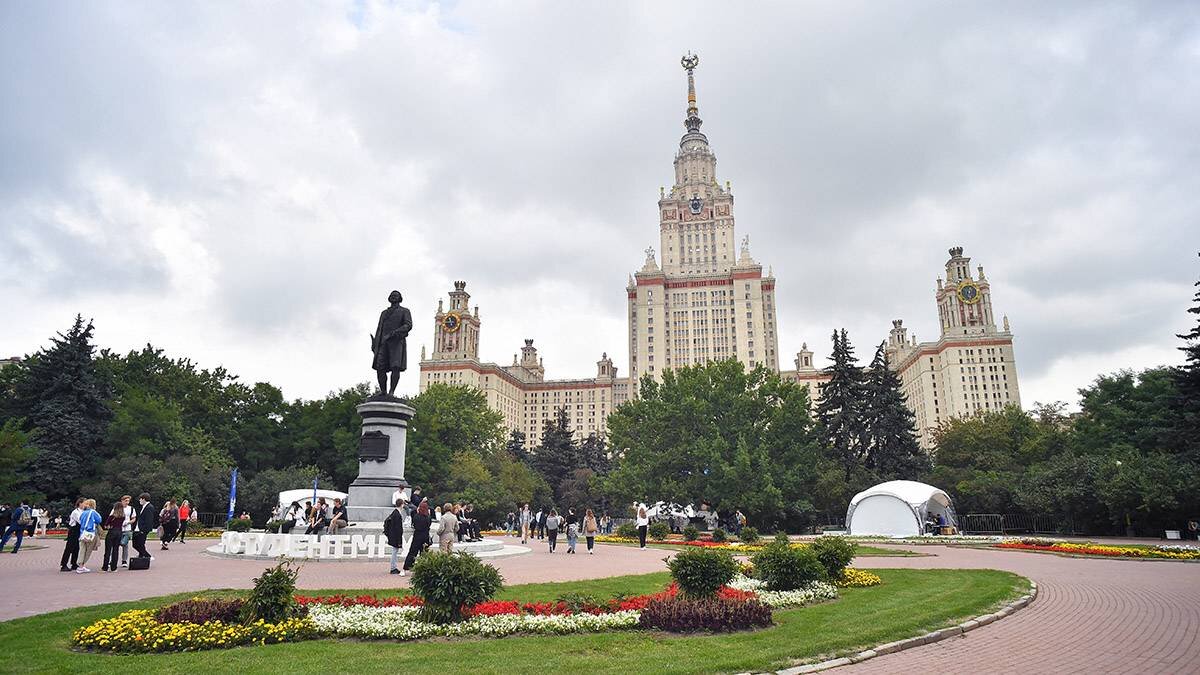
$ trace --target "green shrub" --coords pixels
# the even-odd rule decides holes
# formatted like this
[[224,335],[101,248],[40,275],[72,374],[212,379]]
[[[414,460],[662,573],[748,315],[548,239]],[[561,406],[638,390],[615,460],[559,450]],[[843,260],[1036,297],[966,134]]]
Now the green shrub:
[[777,543],[787,544],[791,542],[786,532],[779,531],[775,534],[774,538],[774,542]]
[[632,523],[624,523],[619,525],[615,531],[615,536],[626,539],[638,539],[638,534],[637,527]]
[[267,533],[279,533],[279,532],[284,521],[276,519],[268,521],[265,528]]
[[812,550],[808,547],[795,547],[785,544],[774,542],[755,554],[752,558],[756,578],[765,582],[769,590],[795,590],[815,581],[827,579],[825,569]]
[[676,632],[720,631],[724,632],[772,625],[771,608],[756,600],[736,600],[724,598],[714,598],[693,599],[679,596],[672,598],[651,600],[641,612],[639,622],[641,627]]
[[428,552],[420,556],[413,568],[412,581],[413,592],[425,602],[420,614],[425,620],[437,623],[457,622],[463,619],[462,608],[488,600],[503,587],[503,578],[495,567],[482,562],[474,556],[463,553]]
[[252,526],[251,520],[246,518],[234,518],[227,521],[226,528],[227,530],[239,532],[248,532]]
[[667,539],[670,534],[670,528],[665,522],[656,522],[648,526],[648,534],[650,538],[657,541],[661,541]]
[[711,550],[700,548],[690,548],[680,552],[668,561],[668,567],[681,592],[691,598],[713,597],[721,587],[730,582],[739,570],[739,566],[730,553],[723,551]]
[[726,532],[722,529],[718,528],[713,531],[711,535],[712,541],[718,543],[725,542],[727,538]]
[[853,559],[857,546],[853,541],[841,536],[822,536],[813,541],[810,547],[825,569],[828,579],[836,580],[841,578],[843,572]]
[[699,536],[699,531],[696,527],[692,525],[687,525],[683,530],[683,536],[684,540],[689,541],[695,541]]
[[606,605],[594,596],[572,592],[559,595],[556,601],[563,604],[574,613],[584,613],[604,606]]
[[304,610],[294,599],[295,583],[300,568],[292,568],[290,560],[284,559],[275,566],[267,569],[258,577],[254,579],[254,585],[241,609],[241,617],[246,624],[260,619],[267,623],[278,623],[303,614]]
[[758,542],[760,538],[759,533],[755,527],[743,527],[738,536],[743,543],[750,544],[754,544]]

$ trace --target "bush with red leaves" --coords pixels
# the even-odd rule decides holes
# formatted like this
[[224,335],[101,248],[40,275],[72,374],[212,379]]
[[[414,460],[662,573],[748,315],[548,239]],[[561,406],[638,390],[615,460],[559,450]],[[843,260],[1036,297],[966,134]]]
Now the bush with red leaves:
[[719,597],[699,599],[690,599],[682,597],[651,600],[641,612],[639,623],[642,628],[663,630],[673,632],[697,632],[702,631],[727,632],[768,626],[772,625],[772,616],[770,607],[756,600],[742,600]]
[[161,623],[189,623],[202,624],[209,621],[219,621],[231,624],[240,623],[239,614],[244,604],[244,600],[240,598],[192,598],[161,607],[157,613],[157,620]]

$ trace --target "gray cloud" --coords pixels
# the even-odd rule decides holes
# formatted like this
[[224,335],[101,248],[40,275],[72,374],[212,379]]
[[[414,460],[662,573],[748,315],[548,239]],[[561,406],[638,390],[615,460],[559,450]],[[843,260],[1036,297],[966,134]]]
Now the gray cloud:
[[101,342],[125,349],[149,341],[309,397],[365,379],[365,337],[388,289],[401,287],[418,321],[413,348],[432,337],[431,313],[454,279],[466,279],[484,317],[483,356],[506,363],[522,337],[535,337],[553,377],[589,376],[601,350],[626,363],[623,286],[647,245],[657,245],[656,188],[669,184],[685,105],[679,53],[697,50],[700,112],[719,160],[719,178],[733,181],[739,230],[778,277],[781,366],[804,340],[823,355],[831,328],[846,326],[862,353],[884,336],[890,319],[902,316],[922,340],[936,336],[934,285],[950,245],[963,245],[992,281],[996,310],[1013,320],[1025,401],[1067,398],[1099,372],[1175,360],[1173,334],[1185,328],[1197,239],[1200,11],[1186,3],[783,4],[746,8],[719,3],[566,5],[465,2],[448,5],[361,3],[289,6],[170,5],[5,6],[0,24],[0,157],[0,305],[28,320],[0,325],[0,353],[32,351],[77,311],[96,316]]

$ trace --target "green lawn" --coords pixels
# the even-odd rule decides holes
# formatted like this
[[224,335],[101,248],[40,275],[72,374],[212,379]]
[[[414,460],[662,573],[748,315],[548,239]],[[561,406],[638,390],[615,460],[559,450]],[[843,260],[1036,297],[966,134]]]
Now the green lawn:
[[[215,671],[286,673],[324,670],[369,672],[490,673],[579,671],[680,673],[727,672],[774,669],[821,655],[837,654],[922,633],[976,616],[1028,590],[1028,581],[1009,573],[989,570],[873,570],[885,580],[881,587],[845,590],[838,601],[775,613],[777,625],[768,629],[730,635],[681,636],[635,631],[548,637],[537,636],[400,643],[327,640],[190,653],[125,656],[78,653],[68,650],[72,629],[130,608],[156,606],[191,594],[74,609],[0,623],[0,671],[50,673],[206,672]],[[666,572],[586,581],[521,585],[505,589],[500,598],[548,601],[567,591],[606,597],[618,593],[635,594],[660,590],[668,579]],[[341,591],[356,594],[370,591],[356,589]],[[340,591],[325,590],[311,594],[328,594]]]

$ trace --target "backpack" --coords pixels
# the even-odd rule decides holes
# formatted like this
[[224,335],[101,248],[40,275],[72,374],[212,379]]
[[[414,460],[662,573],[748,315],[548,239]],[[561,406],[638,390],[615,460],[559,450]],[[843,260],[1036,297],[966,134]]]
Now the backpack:
[[20,526],[28,526],[32,524],[33,520],[29,508],[19,507],[20,514],[17,520],[17,524]]

